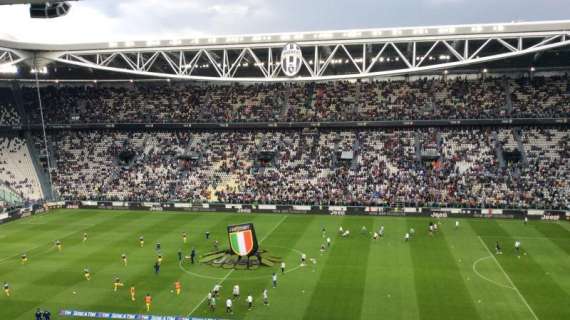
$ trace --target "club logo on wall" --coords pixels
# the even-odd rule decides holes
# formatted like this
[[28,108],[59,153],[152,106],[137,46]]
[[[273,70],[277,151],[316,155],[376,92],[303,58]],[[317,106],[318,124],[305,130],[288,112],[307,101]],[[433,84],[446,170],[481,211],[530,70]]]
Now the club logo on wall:
[[289,43],[282,49],[281,56],[281,68],[283,72],[286,76],[291,77],[296,76],[300,70],[302,65],[302,53],[301,49],[299,45],[295,43]]
[[228,235],[230,247],[235,254],[241,256],[250,256],[255,254],[258,249],[258,245],[254,227],[252,223],[245,223],[247,224],[233,225],[228,226]]

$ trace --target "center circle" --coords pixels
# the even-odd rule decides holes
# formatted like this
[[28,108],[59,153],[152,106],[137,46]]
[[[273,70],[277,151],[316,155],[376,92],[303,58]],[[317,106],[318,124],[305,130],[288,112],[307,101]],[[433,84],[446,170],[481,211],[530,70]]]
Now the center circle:
[[[179,268],[185,273],[194,276],[205,279],[218,280],[223,280],[227,278],[227,274],[223,276],[214,276],[197,272],[192,271],[184,267],[182,260],[179,264]],[[238,272],[238,274],[244,274],[247,272],[252,272],[264,270],[274,270],[274,268],[266,267],[259,267],[259,269],[253,270],[245,270],[231,269],[215,268],[215,269],[220,270],[224,270],[228,272]],[[246,281],[251,280],[255,280],[270,277],[273,271],[262,275],[247,277],[239,277],[235,280],[242,280]],[[301,251],[295,248],[289,248],[280,246],[270,245],[265,245],[264,248],[270,248],[283,249],[287,250],[292,251],[301,255],[302,253]],[[285,273],[289,273],[298,270],[300,267],[300,265],[296,265],[296,266],[292,268],[285,271]],[[209,268],[214,269],[213,266]],[[204,264],[199,264],[200,265],[206,265]]]

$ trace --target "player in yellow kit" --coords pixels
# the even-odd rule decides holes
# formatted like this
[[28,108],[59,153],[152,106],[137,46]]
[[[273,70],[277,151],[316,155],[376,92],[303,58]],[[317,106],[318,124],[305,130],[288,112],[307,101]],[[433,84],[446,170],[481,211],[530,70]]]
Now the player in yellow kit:
[[146,297],[145,295],[145,299],[146,311],[149,312],[150,310],[152,301],[152,297],[147,293]]
[[183,243],[186,244],[187,242],[187,233],[185,232],[184,231],[182,235],[183,241]]
[[3,290],[4,290],[6,296],[9,297],[11,292],[10,293],[10,288],[9,284],[5,282],[3,286]]
[[123,262],[124,266],[127,266],[128,262],[127,260],[127,256],[126,254],[122,254],[121,258]]
[[145,237],[141,236],[139,238],[139,243],[141,248],[144,247],[144,238]]
[[90,272],[88,268],[85,268],[84,271],[84,276],[87,281],[90,281],[91,280],[91,276]]
[[180,295],[181,291],[181,285],[180,281],[176,281],[175,283],[175,287],[176,295]]
[[130,289],[131,301],[133,301],[133,303],[136,299],[136,290],[134,286],[131,286]]
[[163,259],[162,255],[158,255],[157,258],[157,263],[160,265],[161,264]]
[[118,277],[115,277],[113,284],[113,287],[115,292],[117,291],[119,287],[123,287],[124,285],[120,280]]
[[87,233],[85,232],[83,235],[83,242],[85,243],[87,241],[88,237]]
[[21,264],[26,264],[28,262],[28,258],[26,254],[22,254],[21,257]]
[[60,240],[56,240],[55,243],[55,245],[60,253],[62,250],[62,244]]

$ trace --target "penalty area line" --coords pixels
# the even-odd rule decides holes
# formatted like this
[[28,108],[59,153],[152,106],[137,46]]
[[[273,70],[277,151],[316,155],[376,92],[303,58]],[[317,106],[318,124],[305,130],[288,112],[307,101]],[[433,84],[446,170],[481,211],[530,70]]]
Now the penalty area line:
[[495,262],[496,264],[502,272],[514,290],[518,295],[530,312],[534,318],[535,320],[539,320],[539,319],[524,297],[511,279],[510,277],[505,271],[495,256],[489,249],[481,237],[482,236],[478,236],[479,239],[484,248],[485,248]]
[[[288,216],[289,215],[285,215],[271,230],[271,231],[266,234],[259,242],[260,244],[270,236],[285,220]],[[189,316],[193,314],[205,301],[207,298],[207,296],[203,296],[205,297],[188,313]],[[219,285],[223,283],[235,270],[236,269],[231,269],[218,283],[217,281],[216,285]]]

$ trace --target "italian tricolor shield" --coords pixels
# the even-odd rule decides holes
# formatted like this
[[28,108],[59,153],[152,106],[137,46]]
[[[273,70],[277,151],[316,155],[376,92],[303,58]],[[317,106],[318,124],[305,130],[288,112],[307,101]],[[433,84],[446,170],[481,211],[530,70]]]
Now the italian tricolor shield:
[[243,256],[247,256],[253,250],[254,246],[254,239],[253,235],[252,230],[243,230],[245,231],[231,232],[229,235],[230,240],[231,248],[237,255]]

